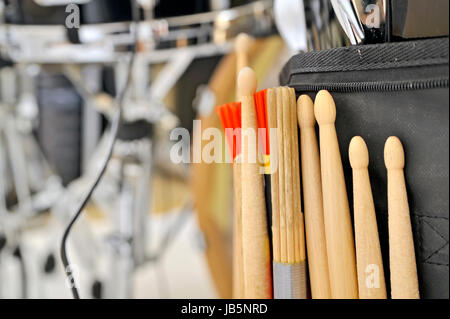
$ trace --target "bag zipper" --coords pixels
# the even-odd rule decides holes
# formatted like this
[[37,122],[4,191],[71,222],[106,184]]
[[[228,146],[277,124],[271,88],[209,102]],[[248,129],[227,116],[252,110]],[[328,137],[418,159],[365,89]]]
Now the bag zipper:
[[449,78],[435,78],[437,79],[432,79],[408,81],[398,81],[376,82],[358,82],[336,83],[306,84],[291,84],[290,86],[294,88],[298,92],[316,92],[322,90],[327,90],[331,92],[344,93],[373,92],[405,91],[414,90],[420,90],[438,88],[444,88],[449,87]]

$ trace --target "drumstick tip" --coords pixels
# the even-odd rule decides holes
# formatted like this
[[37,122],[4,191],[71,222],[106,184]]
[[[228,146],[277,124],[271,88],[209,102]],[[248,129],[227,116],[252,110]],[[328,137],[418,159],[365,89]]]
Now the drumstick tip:
[[300,127],[312,127],[315,125],[314,104],[311,98],[307,95],[301,95],[298,99],[297,104],[298,122]]
[[404,156],[404,152],[402,144],[399,138],[394,136],[390,136],[387,140],[385,144],[384,154],[385,164],[387,169],[403,169],[405,160]]
[[240,96],[253,96],[256,90],[257,86],[257,81],[256,76],[254,72],[251,68],[247,67],[244,67],[239,73],[237,84],[238,90]]
[[360,169],[367,168],[369,164],[369,156],[367,146],[363,138],[359,136],[354,136],[356,137],[353,137],[350,143],[349,150],[349,156],[351,167],[354,169]]
[[330,93],[325,90],[320,90],[317,94],[315,101],[314,108],[314,113],[317,121],[319,125],[334,124],[336,117],[336,108],[335,103]]
[[241,53],[249,51],[253,41],[253,38],[248,35],[245,33],[241,33],[236,37],[235,41],[234,46],[236,52],[240,52]]

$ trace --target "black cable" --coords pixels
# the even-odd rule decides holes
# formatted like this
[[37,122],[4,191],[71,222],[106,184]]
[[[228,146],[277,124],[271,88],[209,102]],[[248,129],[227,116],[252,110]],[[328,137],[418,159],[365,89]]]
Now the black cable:
[[23,257],[22,252],[20,245],[18,245],[13,251],[13,255],[18,261],[20,266],[21,278],[21,295],[22,299],[27,299],[28,293],[28,288],[27,290],[28,284],[27,275],[25,262]]
[[70,283],[70,286],[74,299],[80,299],[78,291],[67,254],[67,240],[73,226],[81,214],[88,201],[101,180],[106,170],[111,157],[121,122],[123,102],[124,102],[124,98],[130,86],[132,78],[132,70],[136,54],[138,37],[137,25],[139,21],[139,7],[135,0],[131,0],[132,11],[134,26],[133,25],[134,39],[134,44],[132,48],[131,56],[128,67],[128,72],[125,85],[118,96],[116,110],[112,119],[110,133],[110,139],[108,145],[108,152],[99,172],[91,186],[81,202],[66,228],[63,235],[60,248],[60,257],[63,264],[65,273]]

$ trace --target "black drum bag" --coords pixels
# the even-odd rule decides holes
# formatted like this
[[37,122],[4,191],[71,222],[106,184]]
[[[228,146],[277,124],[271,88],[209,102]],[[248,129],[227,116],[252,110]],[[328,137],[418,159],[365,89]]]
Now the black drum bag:
[[384,143],[389,136],[398,136],[403,143],[406,158],[405,173],[416,253],[421,298],[449,298],[449,122],[449,101],[448,80],[449,74],[448,37],[404,42],[355,46],[299,54],[293,57],[284,68],[280,77],[281,84],[294,87],[298,95],[309,94],[313,99],[316,92],[322,89],[330,91],[336,102],[337,113],[336,126],[345,174],[350,204],[352,208],[352,177],[348,154],[349,143],[353,136],[360,135],[365,139],[369,150],[370,158],[369,170],[376,210],[385,270],[386,284],[389,289],[389,256],[387,198],[387,175],[384,163]]

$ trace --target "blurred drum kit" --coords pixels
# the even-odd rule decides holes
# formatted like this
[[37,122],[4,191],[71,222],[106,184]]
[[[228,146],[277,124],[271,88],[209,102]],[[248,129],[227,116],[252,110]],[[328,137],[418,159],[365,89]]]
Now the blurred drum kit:
[[[195,59],[226,54],[232,49],[231,41],[237,33],[268,34],[273,30],[272,1],[235,1],[223,0],[191,1],[143,0],[135,1],[77,0],[17,0],[0,2],[0,233],[0,274],[3,257],[13,256],[21,267],[21,298],[28,298],[27,265],[21,254],[22,234],[42,212],[50,211],[58,222],[48,240],[48,255],[41,268],[50,274],[59,263],[57,249],[63,228],[68,224],[87,190],[95,178],[108,152],[108,144],[112,134],[105,124],[113,121],[115,107],[122,110],[121,120],[108,168],[92,199],[102,211],[108,212],[107,217],[114,226],[105,238],[109,273],[101,275],[96,264],[97,253],[105,244],[96,242],[89,224],[81,218],[70,238],[70,250],[89,270],[91,297],[132,298],[132,273],[142,264],[157,261],[192,208],[188,203],[162,239],[162,245],[153,252],[147,250],[150,178],[153,170],[154,132],[156,128],[167,131],[179,125],[179,118],[164,105],[163,100],[189,66]],[[156,65],[164,65],[157,74],[153,72]],[[121,105],[117,106],[121,90],[124,94]]]

